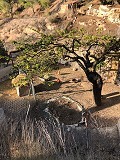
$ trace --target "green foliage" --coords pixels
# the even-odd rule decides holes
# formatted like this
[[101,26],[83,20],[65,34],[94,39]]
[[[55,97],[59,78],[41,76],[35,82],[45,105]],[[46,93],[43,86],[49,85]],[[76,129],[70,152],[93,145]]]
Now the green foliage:
[[15,3],[17,3],[17,0],[1,0],[0,3],[0,9],[2,13],[9,14],[12,18],[13,16],[13,8]]
[[7,13],[8,9],[8,4],[7,4],[2,0],[0,2],[0,12],[4,13],[3,14]]
[[[105,54],[109,54],[111,50],[115,52],[119,51],[120,47],[120,40],[115,37],[114,37],[107,35],[103,35],[103,36],[99,34],[95,35],[91,35],[85,34],[84,30],[80,30],[78,31],[73,30],[69,32],[65,31],[56,31],[54,35],[50,35],[42,34],[40,40],[34,43],[16,43],[17,47],[21,50],[21,55],[17,58],[16,62],[16,66],[21,69],[26,73],[29,78],[33,77],[34,75],[43,76],[45,73],[50,71],[57,65],[58,59],[64,55],[69,55],[73,54],[73,56],[77,57],[79,50],[79,56],[83,57],[79,59],[80,65],[83,69],[84,70],[85,68],[94,67],[95,70],[100,62],[101,64],[101,62],[105,59],[100,57],[104,57]],[[94,47],[94,52],[93,50]],[[83,60],[84,57],[84,61]]]
[[40,5],[41,5],[42,9],[44,9],[48,8],[50,4],[50,0],[37,0]]
[[56,65],[58,61],[58,59],[60,55],[58,53],[54,53],[56,52],[55,49],[49,44],[52,44],[53,38],[51,35],[47,36],[42,34],[40,40],[33,44],[23,43],[16,43],[16,46],[23,51],[21,51],[21,55],[17,58],[16,63],[16,67],[20,68],[21,69],[26,73],[29,78],[31,78],[35,75],[42,76],[47,72],[48,72],[55,67],[53,66]]
[[25,74],[20,74],[18,75],[13,79],[12,80],[12,85],[15,87],[20,87],[28,85],[29,81],[29,78],[28,80]]
[[19,4],[25,7],[25,8],[32,7],[35,2],[36,4],[37,0],[18,0]]

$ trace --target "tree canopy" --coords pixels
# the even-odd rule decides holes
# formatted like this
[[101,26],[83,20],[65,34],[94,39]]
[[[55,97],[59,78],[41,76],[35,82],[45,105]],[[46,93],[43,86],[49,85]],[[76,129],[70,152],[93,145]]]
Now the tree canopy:
[[101,105],[101,94],[103,83],[102,77],[97,73],[97,69],[99,64],[104,61],[106,57],[104,57],[112,52],[119,54],[120,48],[120,39],[107,35],[100,35],[102,34],[92,35],[86,34],[83,30],[77,31],[73,30],[68,33],[68,31],[56,31],[54,35],[50,34],[49,35],[45,34],[41,34],[39,41],[29,44],[31,43],[17,43],[18,47],[19,45],[19,50],[21,50],[21,54],[17,59],[16,63],[17,67],[23,70],[30,79],[36,75],[41,76],[46,72],[50,71],[57,63],[60,57],[69,59],[78,63],[79,65],[84,71],[88,79],[93,85],[93,92],[96,105],[99,106]]
[[81,31],[69,31],[71,32],[67,33],[64,31],[58,31],[53,35],[49,35],[41,34],[41,39],[34,43],[16,43],[18,48],[22,51],[22,54],[18,57],[17,61],[17,65],[21,68],[26,72],[32,74],[38,73],[43,74],[43,73],[52,69],[54,65],[56,65],[59,58],[63,56],[64,56],[73,60],[78,62],[80,66],[85,72],[89,69],[96,71],[98,64],[105,60],[105,56],[111,52],[112,51],[117,53],[120,49],[120,40],[115,37],[110,36],[108,35],[104,35],[102,36],[98,34],[99,35],[86,35],[84,31],[80,30]]

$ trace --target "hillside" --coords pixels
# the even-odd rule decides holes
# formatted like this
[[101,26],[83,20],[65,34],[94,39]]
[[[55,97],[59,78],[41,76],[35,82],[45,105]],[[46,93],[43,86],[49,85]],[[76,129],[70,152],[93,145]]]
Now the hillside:
[[[76,29],[85,28],[86,31],[90,33],[95,34],[96,32],[101,30],[103,35],[104,34],[108,33],[110,34],[120,36],[120,5],[117,4],[112,6],[108,5],[101,5],[99,1],[95,0],[85,4],[85,3],[80,6],[81,7],[75,9],[75,11],[71,8],[69,8],[69,3],[56,0],[53,4],[50,8],[51,9],[46,9],[44,12],[40,10],[40,6],[38,5],[34,5],[34,9],[35,13],[34,15],[33,12],[31,8],[28,8],[24,10],[19,14],[14,16],[13,19],[7,18],[1,19],[0,22],[0,39],[7,43],[24,38],[28,38],[32,37],[32,39],[35,38],[39,38],[39,34],[34,30],[38,30],[41,32],[54,32],[55,30],[64,29],[70,29],[74,28]],[[8,46],[8,50],[10,49]]]

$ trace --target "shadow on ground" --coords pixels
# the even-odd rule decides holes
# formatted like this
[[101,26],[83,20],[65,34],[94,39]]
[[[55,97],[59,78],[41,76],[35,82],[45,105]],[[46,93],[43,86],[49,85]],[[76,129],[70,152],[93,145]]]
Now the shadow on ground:
[[102,105],[98,107],[96,106],[95,106],[91,108],[90,107],[90,112],[93,113],[104,109],[107,108],[111,107],[117,104],[120,104],[120,92],[112,92],[114,93],[107,94],[102,96]]

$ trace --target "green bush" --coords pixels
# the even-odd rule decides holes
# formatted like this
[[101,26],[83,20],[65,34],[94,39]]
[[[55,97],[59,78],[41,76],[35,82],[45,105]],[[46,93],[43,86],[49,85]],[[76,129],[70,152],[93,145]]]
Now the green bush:
[[50,5],[50,0],[37,0],[38,2],[41,6],[43,10],[49,7]]

